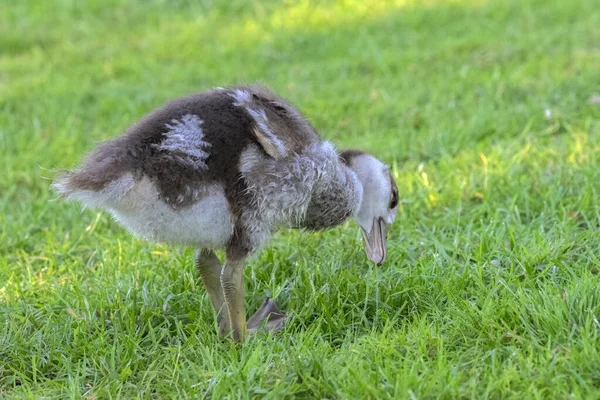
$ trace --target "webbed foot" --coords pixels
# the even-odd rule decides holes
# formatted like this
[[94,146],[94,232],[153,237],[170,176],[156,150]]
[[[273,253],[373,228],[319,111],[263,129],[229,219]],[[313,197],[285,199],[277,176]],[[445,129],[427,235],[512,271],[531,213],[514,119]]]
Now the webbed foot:
[[280,311],[275,303],[271,298],[268,298],[248,320],[246,324],[247,326],[248,333],[255,333],[262,325],[266,329],[273,332],[277,332],[283,329],[287,315]]

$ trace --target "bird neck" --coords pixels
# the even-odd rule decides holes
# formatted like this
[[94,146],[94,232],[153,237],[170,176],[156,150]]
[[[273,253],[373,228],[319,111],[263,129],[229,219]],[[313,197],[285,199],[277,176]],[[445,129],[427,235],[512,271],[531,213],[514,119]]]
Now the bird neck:
[[344,165],[336,162],[320,175],[320,179],[316,181],[303,223],[303,227],[310,230],[321,230],[328,229],[341,224],[356,213],[360,207],[363,189],[355,173],[351,169]]

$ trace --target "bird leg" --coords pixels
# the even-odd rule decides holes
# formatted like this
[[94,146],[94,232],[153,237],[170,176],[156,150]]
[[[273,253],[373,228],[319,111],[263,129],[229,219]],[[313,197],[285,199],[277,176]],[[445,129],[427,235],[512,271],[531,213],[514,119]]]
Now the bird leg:
[[220,260],[212,250],[198,249],[195,258],[197,270],[205,286],[212,304],[216,312],[217,316],[218,330],[222,337],[230,332],[230,323],[228,315],[228,311],[221,286],[220,278],[222,267]]
[[239,231],[234,236],[234,240],[230,242],[226,250],[226,262],[221,271],[220,280],[221,286],[227,307],[229,319],[229,325],[233,334],[234,341],[242,341],[246,338],[247,332],[253,333],[260,327],[262,322],[266,320],[265,327],[270,330],[277,331],[282,328],[286,315],[279,310],[273,300],[267,299],[246,324],[244,303],[245,295],[245,291],[243,271],[244,261],[250,252],[247,246],[244,245],[244,231]]
[[243,259],[238,259],[229,257],[229,250],[226,258],[226,262],[222,269],[220,277],[221,286],[228,309],[229,321],[234,340],[239,341],[243,341],[246,336],[246,328],[244,302],[245,294],[243,271],[244,264]]

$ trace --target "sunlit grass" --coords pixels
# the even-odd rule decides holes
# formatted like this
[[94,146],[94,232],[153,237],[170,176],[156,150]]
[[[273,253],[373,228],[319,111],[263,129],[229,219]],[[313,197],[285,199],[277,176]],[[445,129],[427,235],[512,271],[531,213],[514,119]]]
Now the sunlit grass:
[[[378,1],[300,2],[72,1],[14,1],[0,12],[0,361],[0,398],[245,398],[594,398],[599,396],[600,268],[600,106],[587,100],[600,93],[599,10],[594,1]],[[368,264],[354,223],[321,233],[283,232],[246,266],[247,310],[252,312],[270,295],[292,316],[286,329],[277,336],[259,335],[240,346],[217,338],[211,305],[192,265],[193,250],[148,244],[131,237],[105,213],[55,201],[48,187],[55,169],[72,167],[99,140],[119,134],[135,120],[170,98],[216,86],[257,81],[267,84],[300,107],[323,135],[341,148],[358,147],[372,152],[391,165],[402,196],[397,221],[389,235],[389,261],[380,269]]]

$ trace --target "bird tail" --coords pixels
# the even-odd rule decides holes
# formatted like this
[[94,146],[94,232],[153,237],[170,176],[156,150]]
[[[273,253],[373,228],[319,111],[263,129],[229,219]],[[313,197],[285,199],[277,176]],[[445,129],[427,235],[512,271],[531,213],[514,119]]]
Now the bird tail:
[[61,171],[57,176],[51,186],[59,197],[70,201],[74,200],[82,202],[86,206],[92,208],[112,208],[133,186],[133,176],[126,164],[127,150],[118,140],[111,140],[103,143],[88,155],[79,169],[68,171]]

